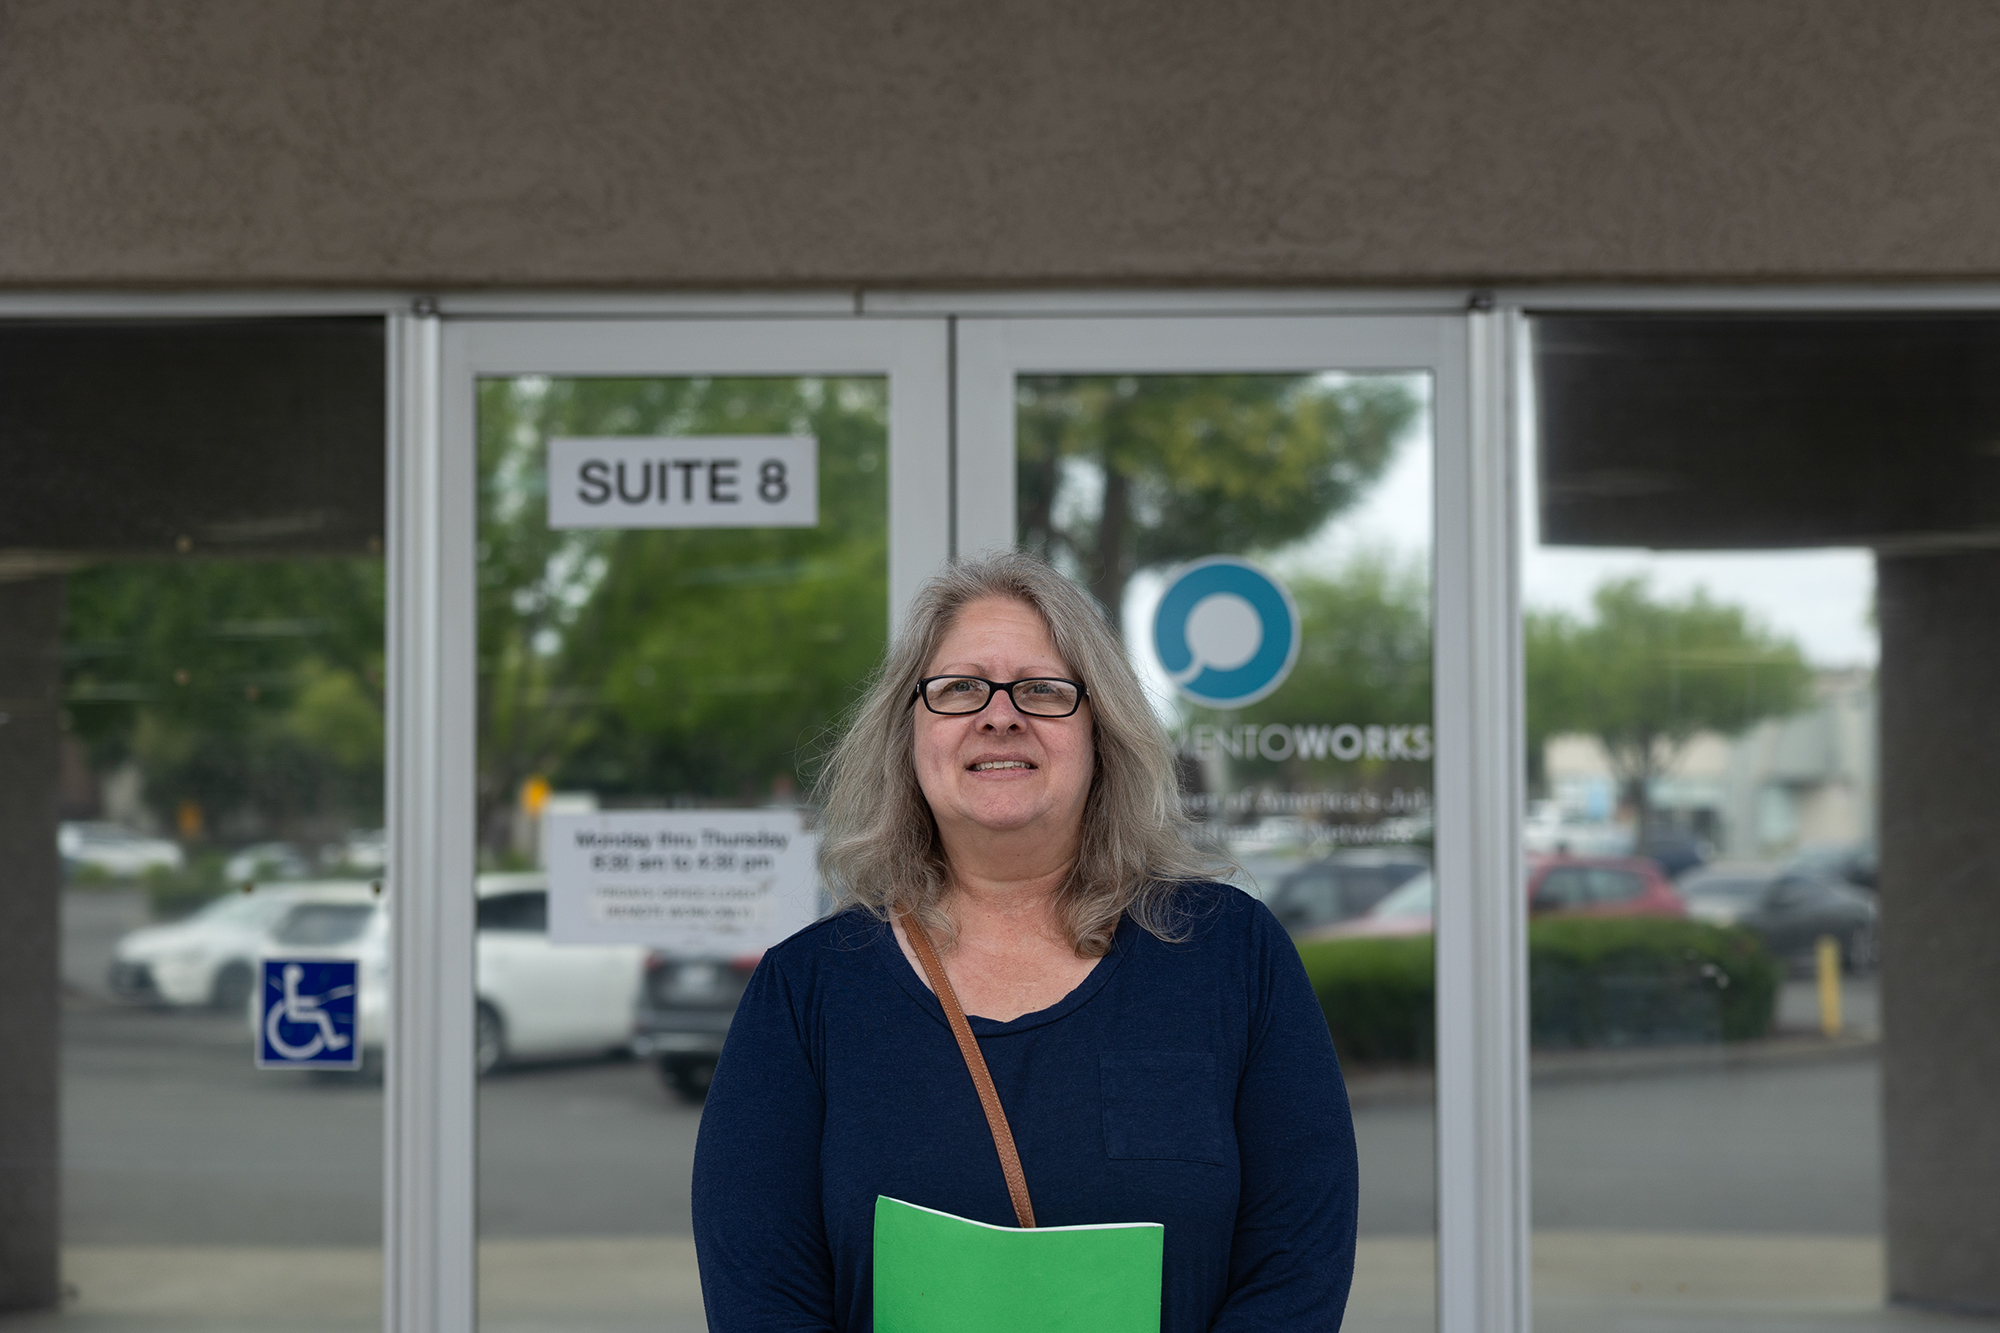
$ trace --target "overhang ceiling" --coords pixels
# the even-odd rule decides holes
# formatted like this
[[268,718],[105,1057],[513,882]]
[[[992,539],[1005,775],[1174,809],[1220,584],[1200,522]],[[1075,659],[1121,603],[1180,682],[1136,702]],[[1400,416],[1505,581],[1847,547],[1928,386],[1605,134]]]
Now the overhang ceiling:
[[385,516],[385,376],[383,324],[378,318],[139,322],[0,323],[0,572],[62,567],[98,559],[191,556],[262,557],[356,554],[380,550]]
[[1533,321],[1541,539],[1548,544],[1694,550],[1866,546],[1890,552],[2000,545],[2000,319],[1988,316],[1702,316],[1589,314],[1538,317]]

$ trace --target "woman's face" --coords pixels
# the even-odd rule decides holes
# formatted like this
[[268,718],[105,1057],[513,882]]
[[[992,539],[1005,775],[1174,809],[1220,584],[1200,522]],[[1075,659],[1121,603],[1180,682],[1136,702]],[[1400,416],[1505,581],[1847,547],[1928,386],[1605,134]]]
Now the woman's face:
[[[915,701],[915,762],[919,784],[948,842],[958,835],[1028,832],[1051,840],[1051,850],[1067,855],[1078,831],[1094,771],[1093,731],[1088,701],[1066,719],[1040,717],[1019,713],[1006,693],[995,691],[986,707],[976,714],[943,716]],[[1076,678],[1057,652],[1041,615],[1026,602],[994,596],[965,605],[923,675],[963,674],[1003,682],[1035,677]]]

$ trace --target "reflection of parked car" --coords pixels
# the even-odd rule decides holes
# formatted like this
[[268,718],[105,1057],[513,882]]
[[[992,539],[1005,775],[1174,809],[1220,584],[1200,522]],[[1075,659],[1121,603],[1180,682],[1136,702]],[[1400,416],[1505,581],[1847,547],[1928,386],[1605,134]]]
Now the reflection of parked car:
[[1691,832],[1669,827],[1661,827],[1650,832],[1639,844],[1638,853],[1656,863],[1668,879],[1674,880],[1706,863],[1712,854],[1711,847]]
[[756,955],[737,959],[677,959],[655,951],[646,960],[632,1048],[637,1055],[655,1058],[663,1081],[684,1099],[697,1102],[704,1098],[734,1012],[759,959]]
[[251,992],[257,953],[271,925],[298,901],[299,894],[320,886],[299,885],[230,894],[215,899],[182,921],[141,928],[123,936],[115,947],[108,978],[109,989],[120,999],[179,1006],[210,1005],[229,1008],[243,1004]]
[[[476,1062],[480,1073],[506,1062],[609,1053],[630,1048],[644,950],[634,945],[556,945],[548,940],[545,878],[536,874],[481,876],[478,882],[476,953]],[[388,916],[381,897],[366,885],[341,885],[326,893],[302,897],[271,931],[267,954],[308,957],[355,958],[361,963],[357,1015],[364,1062],[379,1062],[387,1022],[386,995]]]
[[[1527,886],[1529,910],[1533,915],[1632,916],[1684,917],[1687,906],[1650,860],[1631,858],[1535,857],[1530,860]],[[1301,933],[1300,939],[1312,939],[1429,934],[1433,929],[1434,882],[1427,873],[1411,879],[1361,917]]]
[[1844,965],[1852,973],[1868,972],[1877,960],[1877,908],[1871,896],[1861,889],[1823,877],[1756,865],[1716,866],[1682,881],[1681,890],[1688,896],[1690,916],[1717,924],[1739,925],[1756,932],[1774,956],[1799,964],[1811,958],[1818,937],[1831,936],[1838,941]]
[[1347,849],[1295,869],[1281,879],[1266,900],[1282,925],[1294,934],[1361,916],[1397,889],[1430,869],[1429,856],[1418,850],[1399,848]]
[[64,821],[58,827],[58,847],[66,875],[74,877],[79,870],[89,869],[114,878],[137,878],[152,869],[178,870],[184,865],[182,849],[174,841],[149,837],[114,823],[90,821]]
[[1420,935],[1432,933],[1435,908],[1435,884],[1431,873],[1423,872],[1411,878],[1359,917],[1299,933],[1300,939],[1316,939],[1382,936]]
[[256,882],[261,883],[274,880],[296,881],[310,879],[313,874],[313,861],[304,850],[291,843],[269,842],[241,848],[227,860],[224,867],[225,878],[232,883]]
[[483,1071],[508,1060],[622,1052],[630,1049],[645,949],[635,945],[557,944],[550,942],[544,875],[495,875],[480,878],[477,927],[478,1067]]
[[1645,858],[1556,857],[1531,859],[1528,892],[1530,913],[1605,916],[1649,916],[1680,917],[1686,915],[1686,904],[1653,861]]
[[387,860],[386,831],[379,829],[353,831],[341,842],[322,849],[321,863],[329,867],[338,866],[355,873],[379,872],[386,868]]
[[1786,860],[1780,868],[1785,871],[1801,873],[1812,877],[1846,883],[1871,890],[1877,888],[1878,866],[1876,846],[1871,838],[1857,843],[1848,844],[1816,845],[1802,848]]

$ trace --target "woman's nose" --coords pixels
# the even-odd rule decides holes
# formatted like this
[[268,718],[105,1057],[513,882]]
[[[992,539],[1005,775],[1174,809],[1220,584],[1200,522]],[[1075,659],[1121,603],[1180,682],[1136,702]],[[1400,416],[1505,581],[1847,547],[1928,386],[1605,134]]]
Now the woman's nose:
[[1011,693],[996,690],[988,705],[981,715],[982,728],[1001,729],[1020,729],[1023,725],[1022,715],[1014,706]]

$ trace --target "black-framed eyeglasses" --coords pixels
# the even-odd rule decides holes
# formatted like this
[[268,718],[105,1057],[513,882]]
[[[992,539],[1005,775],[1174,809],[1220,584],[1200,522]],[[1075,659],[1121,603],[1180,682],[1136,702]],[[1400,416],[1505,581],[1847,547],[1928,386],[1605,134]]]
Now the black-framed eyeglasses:
[[980,712],[990,703],[996,691],[1007,692],[1015,708],[1025,715],[1048,718],[1064,718],[1076,713],[1087,693],[1083,683],[1059,678],[1026,678],[1010,682],[999,682],[973,676],[949,675],[926,678],[919,681],[912,701],[921,700],[931,712],[943,715],[968,715]]

